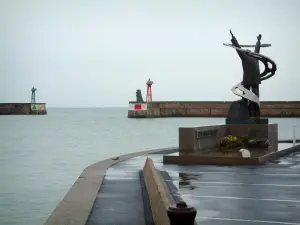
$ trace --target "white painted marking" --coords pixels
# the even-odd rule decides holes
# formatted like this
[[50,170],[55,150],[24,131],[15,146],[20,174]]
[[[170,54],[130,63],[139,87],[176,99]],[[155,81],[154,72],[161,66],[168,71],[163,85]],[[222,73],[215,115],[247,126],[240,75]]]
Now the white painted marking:
[[[273,174],[267,173],[249,173],[233,172],[234,171],[230,172],[207,171],[209,172],[199,171],[195,172],[191,171],[175,171],[174,169],[174,172],[182,173],[190,175],[188,174],[229,174],[246,175],[253,175],[270,176],[300,176],[300,174],[298,173],[271,173]],[[172,171],[173,173],[173,170],[169,170]],[[166,169],[168,169],[167,167]]]
[[139,178],[133,177],[128,177],[124,176],[126,177],[118,176],[120,177],[115,176],[111,176],[107,175],[109,176],[105,176],[105,180],[139,180]]
[[134,104],[129,104],[129,110],[134,110]]
[[[200,184],[214,184],[235,185],[241,185],[258,186],[266,186],[283,187],[300,187],[300,184],[259,184],[243,183],[226,182],[208,182],[210,181],[205,182],[189,180],[191,183]],[[168,182],[180,181],[182,180],[165,180]]]
[[209,217],[201,217],[197,216],[196,219],[200,219],[215,220],[232,221],[242,222],[257,223],[261,223],[274,224],[291,225],[300,225],[300,223],[286,222],[273,221],[257,220],[238,219],[230,218],[225,218]]
[[238,197],[226,196],[200,196],[187,194],[183,194],[181,195],[182,197],[187,196],[192,196],[194,198],[206,198],[223,199],[227,199],[242,200],[246,200],[263,201],[270,201],[283,202],[300,203],[300,200],[292,200],[276,199],[267,199],[251,198]]

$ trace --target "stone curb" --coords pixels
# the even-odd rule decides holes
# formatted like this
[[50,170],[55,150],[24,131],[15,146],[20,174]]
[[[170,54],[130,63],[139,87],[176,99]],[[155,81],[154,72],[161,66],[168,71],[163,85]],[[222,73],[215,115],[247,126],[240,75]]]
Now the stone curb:
[[127,154],[97,162],[85,168],[79,177],[70,189],[62,200],[56,207],[52,213],[44,223],[46,225],[85,225],[88,218],[91,210],[95,201],[108,168],[115,164],[129,159],[135,157],[143,155],[163,152],[174,151],[174,147],[172,148],[167,148],[150,150]]
[[267,163],[272,160],[279,159],[277,158],[283,157],[291,153],[300,151],[300,145],[297,145],[292,147],[282,150],[270,153],[263,156],[250,158],[232,157],[205,157],[189,155],[174,156],[170,155],[164,155],[163,158],[163,163],[166,164],[172,164],[191,165],[191,164],[208,165],[258,165]]
[[156,168],[152,160],[153,159],[147,158],[143,170],[143,174],[150,202],[151,209],[153,218],[156,225],[170,225],[170,222],[167,214],[167,210],[169,206],[174,204],[173,198],[172,198],[162,177],[158,170]]
[[221,165],[225,166],[232,165],[258,165],[264,163],[260,161],[260,158],[256,157],[251,158],[231,157],[204,157],[200,156],[188,155],[174,156],[164,155],[163,158],[163,163],[166,164],[190,165],[192,164],[205,165]]
[[283,157],[291,153],[295,152],[299,152],[300,150],[300,145],[297,145],[286,149],[271,153],[268,154],[261,157],[260,158],[261,161],[265,162]]

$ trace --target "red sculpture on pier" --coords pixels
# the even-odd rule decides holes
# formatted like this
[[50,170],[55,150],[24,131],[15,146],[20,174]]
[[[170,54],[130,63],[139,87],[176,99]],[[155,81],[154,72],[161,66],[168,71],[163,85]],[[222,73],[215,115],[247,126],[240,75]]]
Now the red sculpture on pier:
[[151,78],[149,78],[146,84],[147,85],[147,89],[146,102],[151,102],[152,100],[152,88],[151,88],[153,83],[154,82],[149,79]]

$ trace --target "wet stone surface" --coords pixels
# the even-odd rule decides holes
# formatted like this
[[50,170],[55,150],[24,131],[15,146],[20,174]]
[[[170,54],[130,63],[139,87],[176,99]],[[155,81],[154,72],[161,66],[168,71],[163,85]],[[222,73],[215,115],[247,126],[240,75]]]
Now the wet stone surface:
[[196,222],[199,224],[229,224],[300,224],[300,153],[293,154],[279,161],[278,164],[272,164],[254,167],[245,166],[233,167],[199,166],[181,166],[175,170],[167,166],[166,169],[172,179],[166,182],[171,182],[178,188],[178,192],[185,201],[197,209],[197,217]]
[[173,165],[163,165],[162,160],[162,155],[158,154],[151,154],[130,159],[124,162],[119,163],[108,169],[107,173],[89,218],[87,225],[96,225],[100,224],[111,225],[121,225],[125,224],[140,225],[146,224],[142,199],[141,184],[139,178],[139,172],[143,167],[147,157],[152,158],[157,169],[168,172],[168,176],[164,176],[167,182],[177,187],[178,190],[173,190],[174,194],[180,193],[182,199],[197,209],[197,223],[202,225],[237,224],[280,224],[293,225],[300,224],[300,153],[290,155],[278,162],[266,165],[256,166],[216,166],[194,165],[185,166]]
[[102,184],[98,195],[86,225],[124,225],[133,224],[146,225],[145,221],[143,200],[142,196],[140,179],[139,178],[139,171],[140,167],[135,167],[128,160],[117,164],[107,170],[106,176]]

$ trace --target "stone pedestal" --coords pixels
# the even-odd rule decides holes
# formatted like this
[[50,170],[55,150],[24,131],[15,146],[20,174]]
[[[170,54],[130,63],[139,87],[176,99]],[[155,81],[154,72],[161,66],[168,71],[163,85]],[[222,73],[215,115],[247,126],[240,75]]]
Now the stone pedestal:
[[200,153],[212,149],[217,149],[223,137],[230,135],[237,136],[246,136],[250,138],[257,139],[265,139],[265,138],[269,140],[268,149],[270,151],[278,151],[278,128],[277,124],[226,124],[224,125],[219,125],[196,127],[185,127],[179,128],[179,155],[185,155],[193,153]]
[[268,124],[269,122],[268,118],[251,118],[247,120],[244,120],[232,118],[226,118],[226,124]]

